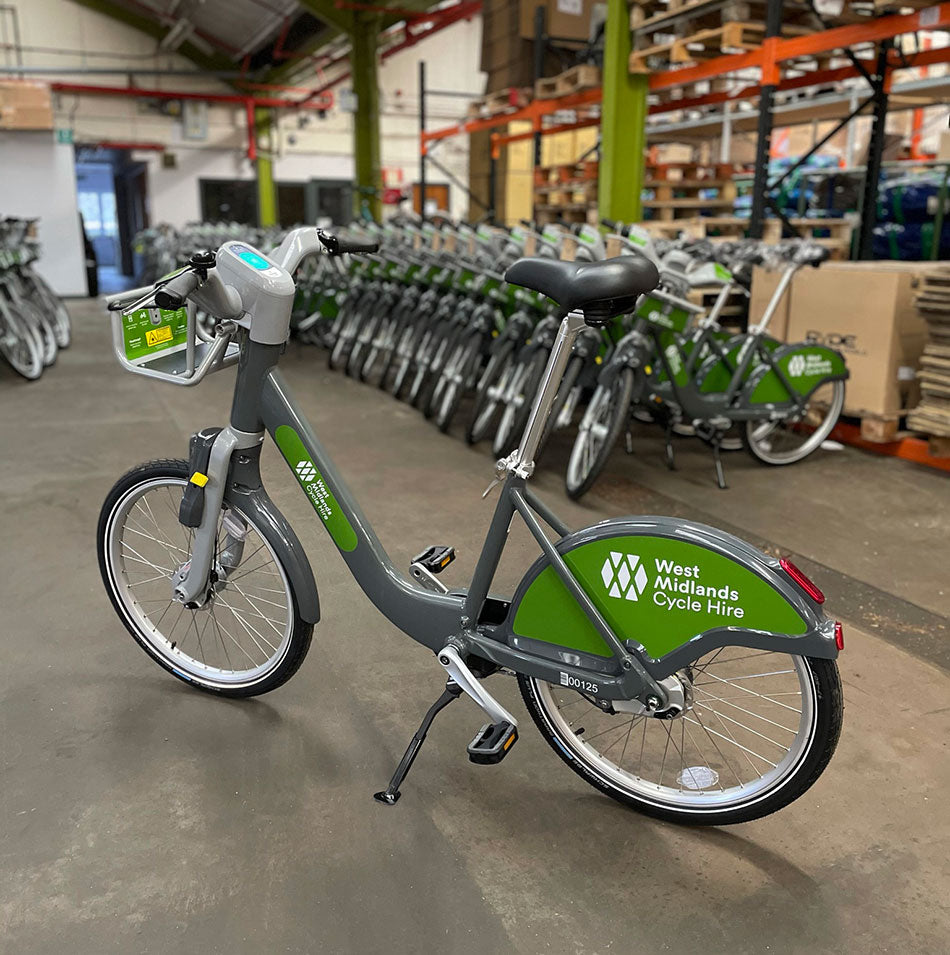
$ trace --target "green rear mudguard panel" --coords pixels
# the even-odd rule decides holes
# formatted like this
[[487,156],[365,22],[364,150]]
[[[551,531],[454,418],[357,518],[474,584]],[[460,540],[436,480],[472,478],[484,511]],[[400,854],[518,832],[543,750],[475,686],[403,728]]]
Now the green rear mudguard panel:
[[[806,397],[826,382],[847,379],[849,374],[843,357],[840,352],[822,345],[798,343],[784,346],[773,353],[772,358],[798,394]],[[770,368],[760,364],[745,386],[743,400],[750,404],[779,404],[790,400],[788,390]]]
[[[619,639],[638,652],[648,670],[659,679],[717,647],[734,645],[776,650],[815,657],[835,658],[834,621],[826,619],[820,609],[782,570],[778,560],[759,551],[739,539],[708,526],[667,517],[626,517],[606,521],[564,536],[555,547]],[[579,604],[574,600],[545,556],[532,565],[514,595],[505,625],[510,646],[539,653],[565,663],[602,669],[613,663],[609,649]]]

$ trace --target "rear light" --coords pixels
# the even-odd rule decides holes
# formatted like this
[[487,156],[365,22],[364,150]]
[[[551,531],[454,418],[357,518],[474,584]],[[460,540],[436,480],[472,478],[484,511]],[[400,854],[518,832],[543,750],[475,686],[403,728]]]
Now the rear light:
[[780,558],[780,564],[783,569],[799,586],[803,590],[818,604],[823,604],[825,599],[824,595],[820,589],[793,563],[786,558]]
[[842,624],[836,621],[834,631],[836,647],[841,652],[844,648],[844,641]]

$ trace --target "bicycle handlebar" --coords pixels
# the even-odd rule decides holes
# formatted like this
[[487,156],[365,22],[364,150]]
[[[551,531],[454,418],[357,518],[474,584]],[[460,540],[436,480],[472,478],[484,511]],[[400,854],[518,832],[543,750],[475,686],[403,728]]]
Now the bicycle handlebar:
[[187,298],[198,287],[200,279],[196,271],[186,269],[185,271],[173,276],[156,289],[154,298],[155,302],[160,308],[177,310],[183,307]]
[[351,254],[368,254],[377,252],[380,246],[378,242],[364,241],[356,241],[320,230],[318,230],[318,236],[322,244],[330,255]]

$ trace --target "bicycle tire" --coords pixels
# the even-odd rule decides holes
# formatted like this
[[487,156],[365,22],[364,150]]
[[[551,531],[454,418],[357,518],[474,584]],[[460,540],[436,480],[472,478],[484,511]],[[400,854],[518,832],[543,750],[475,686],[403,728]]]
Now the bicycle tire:
[[[253,678],[226,680],[224,668],[207,668],[207,673],[183,652],[184,641],[169,641],[159,629],[163,622],[161,617],[150,627],[143,622],[149,618],[135,608],[141,591],[130,595],[133,585],[123,582],[125,574],[120,566],[121,540],[117,549],[115,536],[124,510],[129,514],[134,507],[136,491],[143,495],[150,489],[173,488],[179,493],[186,485],[191,472],[187,461],[163,459],[151,461],[132,468],[117,481],[102,504],[97,530],[97,547],[100,572],[114,610],[135,641],[155,662],[178,679],[197,689],[221,696],[244,697],[260,695],[283,685],[300,667],[310,647],[313,625],[301,620],[291,578],[281,561],[282,546],[278,535],[263,523],[259,526],[235,504],[227,502],[228,509],[236,511],[262,542],[255,555],[263,548],[273,559],[289,601],[285,638],[275,654],[277,660]],[[221,593],[229,592],[226,584],[209,601],[219,600]],[[151,529],[142,509],[144,527]],[[197,623],[195,627],[197,643],[201,646]],[[176,633],[177,619],[168,634]],[[193,615],[212,611],[196,610]]]
[[500,394],[496,393],[515,364],[515,343],[509,339],[491,356],[476,387],[476,398],[465,431],[465,441],[471,445],[478,443],[488,436],[500,406]]
[[[19,317],[11,303],[6,303],[0,314],[0,354],[13,370],[27,380],[36,380],[41,376],[44,368],[42,349],[38,338],[26,325],[25,320]],[[3,324],[7,323],[8,327],[4,333]]]
[[470,383],[481,357],[483,346],[482,334],[476,332],[470,335],[466,341],[458,344],[455,349],[458,353],[457,366],[453,378],[444,386],[433,415],[436,426],[444,433],[449,430],[463,400],[470,389]]
[[[635,380],[634,370],[626,366],[621,370],[608,388],[598,385],[585,413],[571,452],[565,477],[565,486],[568,496],[576,501],[587,493],[596,481],[605,465],[625,423],[628,419]],[[582,442],[587,441],[594,424],[593,416],[600,413],[601,403],[606,403],[605,409],[609,414],[604,440],[592,453],[585,451]]]
[[532,405],[540,387],[549,357],[548,350],[539,348],[533,350],[518,363],[525,369],[520,376],[516,373],[492,445],[493,454],[497,457],[503,457],[513,450],[522,436],[530,415]]
[[[840,736],[843,718],[843,695],[836,661],[806,657],[791,657],[809,688],[812,711],[805,727],[805,736],[801,749],[789,763],[789,768],[760,791],[750,791],[745,800],[738,795],[731,806],[726,800],[717,800],[715,792],[706,806],[701,798],[676,799],[675,794],[664,799],[659,784],[655,793],[637,780],[638,775],[622,770],[623,754],[613,766],[578,738],[587,731],[584,727],[565,731],[565,721],[552,706],[552,685],[522,674],[518,675],[519,686],[527,709],[545,740],[563,761],[587,783],[619,802],[647,815],[680,824],[710,826],[738,824],[772,814],[797,799],[813,785],[830,761]],[[727,746],[727,734],[720,734],[723,747]],[[693,774],[695,768],[691,767],[680,775]],[[656,725],[668,721],[646,719]],[[684,745],[680,760],[686,762]],[[612,751],[612,760],[617,761],[617,752]],[[696,725],[705,729],[700,718]],[[666,724],[673,727],[675,720]]]

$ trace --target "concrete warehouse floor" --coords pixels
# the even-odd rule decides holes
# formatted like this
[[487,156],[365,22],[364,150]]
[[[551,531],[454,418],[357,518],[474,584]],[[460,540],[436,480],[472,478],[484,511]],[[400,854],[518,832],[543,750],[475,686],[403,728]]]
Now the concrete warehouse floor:
[[[0,949],[9,953],[200,952],[414,953],[825,952],[945,951],[950,931],[950,815],[948,811],[950,486],[945,475],[846,449],[787,469],[765,469],[739,453],[726,460],[731,490],[717,491],[708,455],[684,439],[677,473],[666,471],[653,433],[637,434],[638,458],[617,454],[608,475],[579,507],[560,491],[566,441],[556,443],[535,485],[575,527],[622,512],[666,512],[698,517],[794,555],[829,593],[828,607],[845,621],[847,645],[840,662],[846,698],[845,729],[836,757],[814,788],[792,806],[764,820],[728,829],[688,829],[649,820],[594,792],[555,758],[526,715],[513,679],[491,681],[502,701],[524,720],[518,750],[499,767],[475,767],[463,751],[483,717],[467,700],[441,714],[395,809],[373,802],[444,677],[429,653],[392,628],[364,598],[272,446],[265,453],[265,481],[309,551],[324,608],[309,658],[293,681],[269,696],[236,703],[193,692],[150,662],[116,619],[99,580],[94,530],[101,501],[121,472],[146,458],[184,455],[191,431],[227,420],[232,373],[220,373],[195,391],[155,384],[119,370],[101,305],[74,302],[75,344],[33,385],[0,368],[0,597],[3,643],[0,683]],[[454,542],[461,551],[450,580],[464,583],[481,542],[492,504],[479,498],[493,471],[487,451],[441,435],[415,411],[364,385],[327,372],[323,353],[291,347],[283,368],[398,565],[430,543]],[[498,582],[511,588],[534,555],[533,543],[517,532]]]

